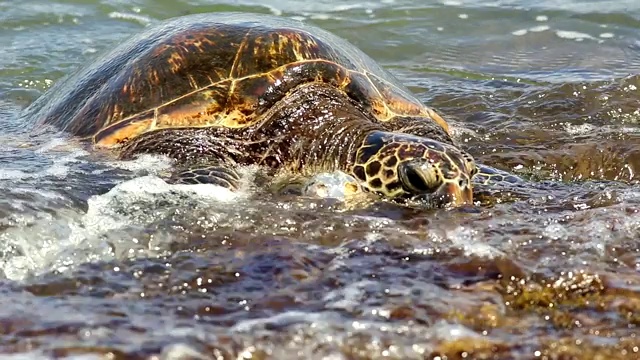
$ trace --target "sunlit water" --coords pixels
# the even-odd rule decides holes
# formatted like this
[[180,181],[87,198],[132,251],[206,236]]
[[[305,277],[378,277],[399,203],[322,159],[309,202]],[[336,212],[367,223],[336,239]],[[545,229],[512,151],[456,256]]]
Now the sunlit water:
[[[640,358],[640,174],[640,3],[633,1],[480,1],[354,0],[276,1],[27,0],[0,2],[0,292],[0,353],[25,358],[102,355],[112,358],[271,358],[276,359],[455,358]],[[382,202],[362,204],[259,193],[249,185],[237,194],[213,186],[171,187],[159,179],[172,165],[163,158],[147,157],[124,163],[89,150],[60,133],[28,132],[17,114],[60,77],[146,26],[162,19],[190,13],[230,10],[260,12],[302,19],[345,37],[381,63],[453,124],[457,140],[480,161],[530,179],[535,184],[500,192],[485,188],[482,205],[460,210],[419,210]]]

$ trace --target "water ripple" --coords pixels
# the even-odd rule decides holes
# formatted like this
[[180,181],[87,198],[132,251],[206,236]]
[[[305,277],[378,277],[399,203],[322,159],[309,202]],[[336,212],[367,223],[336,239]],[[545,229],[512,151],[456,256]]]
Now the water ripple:
[[[640,323],[640,191],[640,114],[639,7],[636,1],[553,1],[500,0],[430,1],[395,0],[373,1],[155,1],[144,0],[30,1],[0,3],[0,91],[4,97],[0,105],[0,280],[0,354],[26,357],[99,356],[114,358],[436,358],[579,358],[585,356],[637,359],[638,355],[637,327]],[[29,134],[17,113],[62,76],[151,23],[173,16],[205,11],[253,11],[292,17],[326,28],[346,38],[379,61],[451,122],[456,139],[482,163],[520,174],[529,184],[477,189],[477,205],[463,209],[429,210],[377,201],[346,202],[278,194],[252,188],[235,195],[216,187],[180,188],[159,180],[172,165],[166,159],[148,156],[127,163],[90,150],[66,136],[44,128]]]

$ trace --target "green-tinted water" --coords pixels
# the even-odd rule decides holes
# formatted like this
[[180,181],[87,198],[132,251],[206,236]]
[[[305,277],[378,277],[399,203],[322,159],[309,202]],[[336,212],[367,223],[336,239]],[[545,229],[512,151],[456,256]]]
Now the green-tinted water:
[[[429,358],[440,356],[450,358],[639,358],[640,312],[640,125],[640,3],[633,1],[465,1],[353,0],[279,1],[24,0],[0,2],[0,270],[0,353],[47,358],[69,355],[105,355],[112,358]],[[355,209],[325,200],[237,197],[206,189],[196,196],[178,192],[152,175],[169,166],[163,159],[145,157],[130,163],[99,159],[60,133],[27,132],[18,112],[64,75],[148,25],[173,16],[212,11],[251,11],[298,18],[345,37],[389,70],[453,124],[457,140],[481,162],[536,180],[536,185],[501,194],[469,211],[408,209],[385,203]]]

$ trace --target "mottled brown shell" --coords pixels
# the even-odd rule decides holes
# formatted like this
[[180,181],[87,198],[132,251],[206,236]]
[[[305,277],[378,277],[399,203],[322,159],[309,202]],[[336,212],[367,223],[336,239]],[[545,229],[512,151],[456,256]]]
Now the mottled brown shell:
[[33,105],[40,121],[57,126],[78,136],[90,138],[100,146],[112,146],[155,129],[190,127],[220,127],[243,128],[259,123],[274,105],[296,87],[315,82],[332,84],[365,108],[379,121],[389,121],[398,116],[421,116],[436,122],[447,131],[447,123],[432,110],[422,104],[404,87],[366,55],[344,40],[323,30],[292,20],[263,15],[218,13],[194,15],[173,19],[150,28],[114,49],[96,62],[57,85],[50,93],[54,98],[44,96]]

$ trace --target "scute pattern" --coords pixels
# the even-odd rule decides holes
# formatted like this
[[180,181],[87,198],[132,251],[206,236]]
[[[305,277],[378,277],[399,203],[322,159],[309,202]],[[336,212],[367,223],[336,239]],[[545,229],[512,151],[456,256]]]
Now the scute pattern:
[[231,78],[242,78],[274,69],[290,63],[294,63],[303,60],[325,59],[332,61],[336,60],[324,43],[320,45],[312,36],[303,31],[283,29],[257,28],[248,30],[236,55],[231,72]]
[[243,128],[261,124],[265,114],[297,87],[313,83],[329,84],[339,90],[371,116],[372,120],[387,122],[404,117],[420,117],[437,123],[447,132],[447,125],[436,113],[422,104],[391,76],[366,55],[344,40],[323,30],[290,20],[264,16],[239,14],[220,16],[205,14],[177,18],[148,29],[118,47],[67,83],[91,82],[84,94],[61,95],[57,102],[44,98],[41,103],[49,101],[48,118],[41,121],[59,126],[75,135],[91,139],[97,145],[111,147],[146,133],[163,129],[216,127]]

